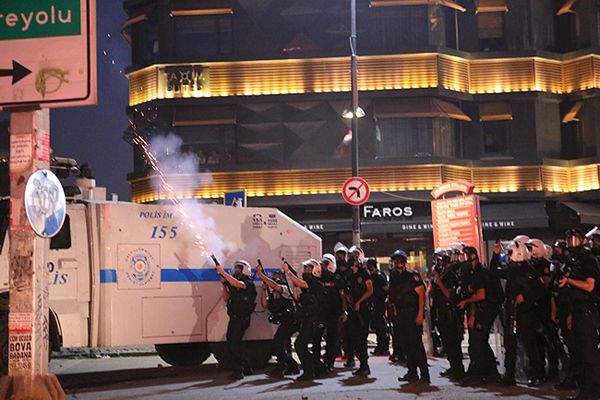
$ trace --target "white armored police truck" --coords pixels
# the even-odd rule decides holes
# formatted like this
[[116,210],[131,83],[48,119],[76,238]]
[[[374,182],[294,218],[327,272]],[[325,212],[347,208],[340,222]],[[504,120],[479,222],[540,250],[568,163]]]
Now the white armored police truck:
[[[228,364],[225,336],[228,319],[219,277],[208,254],[214,252],[227,270],[238,259],[245,259],[254,266],[259,257],[266,269],[279,267],[283,258],[298,269],[307,257],[320,257],[321,239],[276,209],[231,207],[219,205],[196,204],[186,210],[188,220],[184,219],[174,205],[148,205],[106,200],[106,190],[89,184],[91,180],[84,179],[81,200],[67,203],[67,217],[61,231],[48,242],[47,263],[50,312],[50,348],[57,351],[61,347],[102,347],[153,344],[163,360],[173,365],[198,365],[213,353],[220,364]],[[275,331],[257,296],[257,305],[245,337],[249,361],[256,367],[263,365],[270,359],[270,342]],[[5,211],[0,252],[0,352],[0,370],[7,372],[8,261],[8,219]],[[189,226],[190,219],[197,228],[194,232]]]

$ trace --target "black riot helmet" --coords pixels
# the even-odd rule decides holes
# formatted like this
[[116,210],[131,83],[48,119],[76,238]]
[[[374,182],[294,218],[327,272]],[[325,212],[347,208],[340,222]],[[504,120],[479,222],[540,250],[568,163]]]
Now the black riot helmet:
[[408,258],[406,252],[402,250],[395,250],[390,257],[392,260],[396,260],[406,262]]

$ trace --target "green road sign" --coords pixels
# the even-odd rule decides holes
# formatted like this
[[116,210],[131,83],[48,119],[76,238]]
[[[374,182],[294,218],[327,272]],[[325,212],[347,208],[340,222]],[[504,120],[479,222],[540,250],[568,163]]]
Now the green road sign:
[[0,0],[0,40],[11,40],[63,36],[75,36],[81,34],[81,17],[80,0]]

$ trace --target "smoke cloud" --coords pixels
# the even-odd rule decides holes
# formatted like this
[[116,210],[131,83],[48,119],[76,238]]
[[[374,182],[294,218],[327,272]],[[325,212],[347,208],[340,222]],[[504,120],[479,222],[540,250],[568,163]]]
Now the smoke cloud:
[[187,182],[192,179],[193,191],[184,195],[190,195],[203,185],[211,184],[212,176],[209,171],[201,171],[198,157],[195,153],[183,151],[183,141],[180,137],[173,134],[163,136],[155,136],[151,141],[147,149],[156,157],[157,174],[162,178],[153,180],[157,192],[166,194],[168,199],[175,205],[178,222],[182,225],[190,229],[195,240],[190,246],[194,245],[199,247],[204,255],[208,257],[212,253],[219,259],[223,259],[225,255],[236,251],[237,247],[234,243],[224,240],[217,232],[217,226],[215,220],[205,212],[204,206],[194,199],[180,200],[183,195],[174,183],[173,178],[182,174],[189,175]]

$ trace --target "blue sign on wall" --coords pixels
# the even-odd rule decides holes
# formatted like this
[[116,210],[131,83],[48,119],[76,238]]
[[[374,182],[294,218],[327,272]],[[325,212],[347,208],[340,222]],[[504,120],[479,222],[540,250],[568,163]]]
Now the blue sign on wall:
[[247,203],[246,193],[245,190],[238,190],[240,191],[226,192],[224,196],[224,204],[228,206],[241,207],[246,207]]

